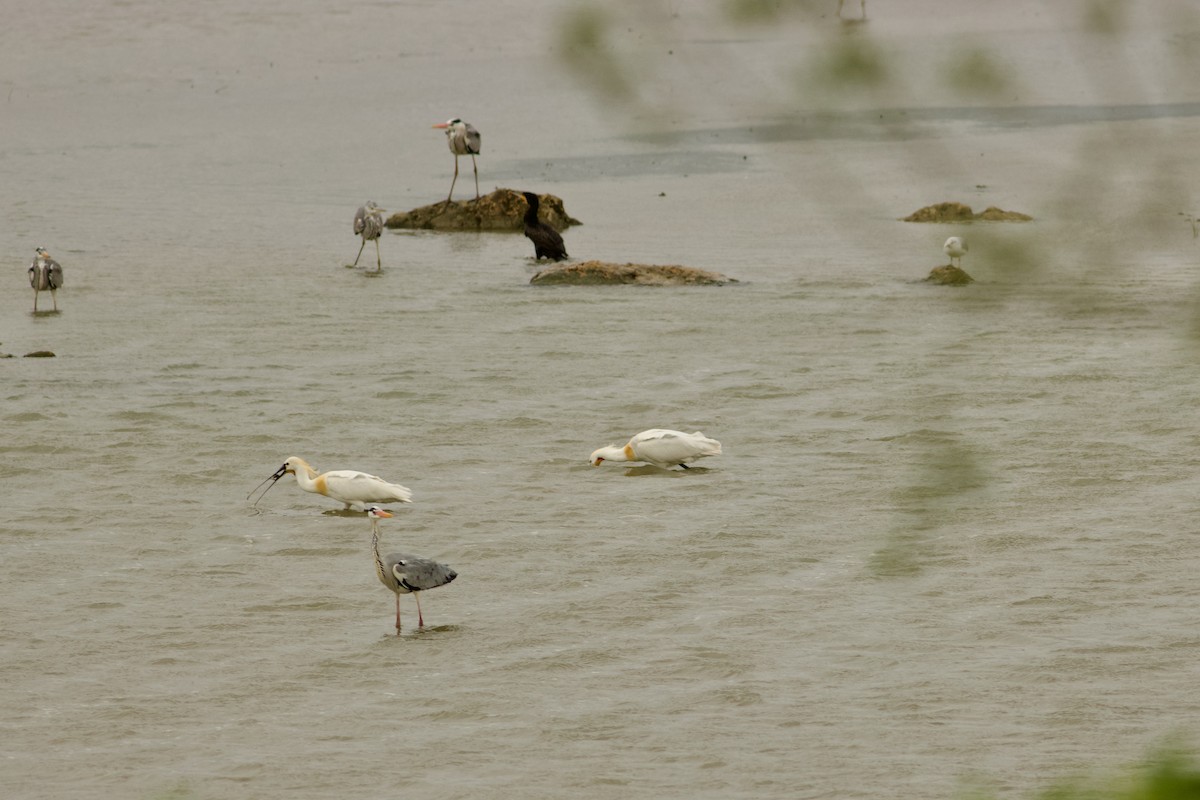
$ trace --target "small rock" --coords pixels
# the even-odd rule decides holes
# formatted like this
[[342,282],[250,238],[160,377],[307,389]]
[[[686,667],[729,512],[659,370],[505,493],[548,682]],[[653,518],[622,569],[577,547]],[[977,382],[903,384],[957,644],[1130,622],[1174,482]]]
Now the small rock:
[[54,352],[46,350],[40,350],[27,353],[23,356],[26,358],[51,358],[57,356]]
[[559,264],[541,271],[531,278],[530,283],[536,285],[591,285],[632,284],[662,286],[673,285],[720,285],[738,282],[722,274],[678,265],[617,264],[592,260],[584,262]]
[[973,278],[959,267],[947,264],[933,268],[925,281],[940,285],[955,286],[963,286],[975,281]]

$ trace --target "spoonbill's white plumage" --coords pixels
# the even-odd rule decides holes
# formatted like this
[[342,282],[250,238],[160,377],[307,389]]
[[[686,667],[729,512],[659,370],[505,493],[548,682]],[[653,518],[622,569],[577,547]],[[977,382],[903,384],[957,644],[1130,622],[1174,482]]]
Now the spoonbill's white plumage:
[[401,631],[400,594],[412,593],[417,603],[418,613],[418,626],[423,628],[423,616],[420,605],[419,592],[448,584],[458,576],[454,569],[439,562],[419,556],[403,553],[393,553],[381,557],[379,546],[379,530],[378,519],[394,516],[376,505],[366,509],[372,524],[372,545],[377,575],[382,584],[396,594],[396,617],[395,624],[397,632]]
[[[950,259],[950,264],[961,268],[961,258],[969,249],[965,238],[956,236],[952,236],[947,239],[943,247],[943,251]],[[955,265],[955,259],[958,259],[958,264]]]
[[286,474],[293,474],[299,487],[306,491],[323,495],[344,503],[346,509],[364,510],[368,503],[412,502],[412,492],[407,487],[389,482],[375,475],[351,470],[334,470],[320,474],[302,458],[290,456],[275,473],[263,482],[272,481],[259,498]]
[[634,435],[625,446],[612,445],[595,450],[589,459],[595,467],[606,461],[631,462],[643,462],[662,468],[668,468],[677,465],[687,469],[686,463],[704,457],[720,455],[722,451],[720,442],[707,437],[701,432],[686,433],[667,429],[650,429]]

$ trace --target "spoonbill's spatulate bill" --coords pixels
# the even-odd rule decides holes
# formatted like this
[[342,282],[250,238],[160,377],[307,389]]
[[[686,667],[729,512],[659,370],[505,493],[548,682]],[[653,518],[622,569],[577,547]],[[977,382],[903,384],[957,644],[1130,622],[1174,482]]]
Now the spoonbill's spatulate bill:
[[564,260],[568,257],[562,237],[554,228],[538,219],[538,214],[540,202],[537,194],[527,191],[522,193],[526,200],[528,205],[527,211],[524,217],[524,235],[534,243],[536,259],[548,258],[555,261]]
[[260,500],[275,483],[286,474],[294,474],[300,489],[326,496],[344,503],[346,509],[364,510],[369,503],[412,502],[412,492],[406,487],[388,482],[377,476],[366,473],[348,470],[335,470],[319,474],[304,459],[290,456],[276,472],[262,482],[271,482],[258,498]]
[[444,564],[419,556],[403,553],[392,553],[386,556],[381,555],[379,545],[380,537],[378,519],[394,516],[376,505],[366,509],[372,523],[372,544],[377,577],[396,596],[396,613],[395,626],[398,634],[401,630],[400,594],[412,593],[417,603],[419,628],[424,626],[419,597],[419,592],[448,584],[457,577],[456,571]]
[[377,251],[377,270],[381,270],[381,259],[379,247],[379,239],[384,227],[384,222],[382,216],[383,209],[379,208],[373,201],[368,201],[365,205],[358,208],[354,218],[353,229],[355,234],[361,236],[362,243],[354,264],[356,267],[367,241],[374,239]]
[[625,446],[612,445],[598,449],[591,454],[590,461],[596,467],[606,461],[627,462],[642,462],[666,469],[677,464],[687,470],[687,463],[703,457],[720,455],[722,451],[720,442],[707,437],[701,432],[686,433],[667,429],[650,429],[634,435]]
[[[950,259],[951,264],[961,268],[961,257],[965,255],[969,248],[965,238],[956,236],[952,236],[947,239],[943,247],[943,251]],[[958,261],[957,266],[955,263],[956,258]]]
[[56,290],[63,285],[63,273],[61,265],[50,257],[49,253],[42,247],[37,247],[36,255],[28,270],[30,284],[34,291],[34,302],[33,311],[37,313],[38,303],[38,296],[41,291],[48,290],[51,294],[54,310],[57,311]]
[[463,155],[471,155],[475,175],[476,193],[476,200],[480,200],[477,164],[474,157],[481,153],[481,133],[471,125],[460,119],[456,118],[446,122],[433,125],[434,129],[445,129],[449,148],[455,157],[455,171],[447,201],[447,207],[451,200],[454,186],[458,176],[458,156]]

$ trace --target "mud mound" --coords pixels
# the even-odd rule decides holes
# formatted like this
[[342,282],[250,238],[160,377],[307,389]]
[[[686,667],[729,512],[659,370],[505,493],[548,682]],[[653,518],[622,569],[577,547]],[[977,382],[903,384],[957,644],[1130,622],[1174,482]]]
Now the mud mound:
[[944,202],[919,209],[902,220],[908,222],[968,222],[976,220],[993,221],[1030,221],[1032,217],[1023,213],[1003,210],[993,206],[978,214],[974,213],[970,206],[956,202]]
[[722,274],[678,265],[618,264],[593,260],[579,263],[564,263],[542,270],[531,278],[530,283],[536,285],[588,285],[633,284],[658,286],[681,285],[719,285],[738,282]]
[[[404,212],[396,212],[384,223],[388,229],[410,229],[456,231],[522,231],[527,204],[520,192],[511,189],[499,188],[477,201],[473,199],[463,202],[441,202]],[[540,195],[540,219],[561,232],[571,225],[583,224],[567,214],[560,198],[552,195]]]
[[938,285],[957,286],[962,286],[975,281],[972,277],[960,268],[952,265],[944,265],[933,268],[925,280]]

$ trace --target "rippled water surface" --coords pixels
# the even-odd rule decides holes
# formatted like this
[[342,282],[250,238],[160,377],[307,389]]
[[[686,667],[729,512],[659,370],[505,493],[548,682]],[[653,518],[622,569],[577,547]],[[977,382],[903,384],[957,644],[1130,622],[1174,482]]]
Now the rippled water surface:
[[[0,174],[4,181],[0,353],[1,448],[0,775],[8,798],[632,797],[953,797],[977,782],[1017,798],[1072,772],[1134,761],[1169,735],[1196,733],[1199,649],[1196,539],[1197,241],[1181,212],[1194,213],[1199,90],[1181,63],[1200,26],[1155,2],[1138,3],[1118,39],[1043,3],[1012,3],[1011,13],[871,2],[868,23],[839,24],[829,8],[790,25],[728,28],[680,5],[616,43],[643,55],[648,107],[608,106],[569,78],[557,56],[562,9],[539,3],[50,3],[13,11],[0,34]],[[521,235],[386,233],[381,275],[354,268],[353,210],[369,198],[394,211],[442,199],[454,164],[435,122],[462,115],[484,131],[481,184],[556,193],[583,224],[564,235],[574,258],[692,265],[739,279],[722,288],[530,287],[532,246]],[[459,580],[423,596],[426,627],[418,632],[411,597],[397,637],[390,596],[373,575],[369,520],[283,480],[254,507],[245,494],[293,454],[321,467],[371,471],[413,488],[417,501],[383,522],[385,543],[451,563]],[[802,47],[876,41],[890,64],[891,102],[805,116],[788,99]],[[686,472],[587,464],[590,451],[652,426],[699,430],[722,441],[725,453]],[[937,91],[928,57],[983,46],[1013,76],[1003,96]],[[921,206],[948,199],[1032,213],[1027,224],[915,225],[897,220]],[[58,314],[34,314],[23,270],[43,244],[67,271]],[[922,283],[948,234],[967,234],[973,286],[953,290]]]

